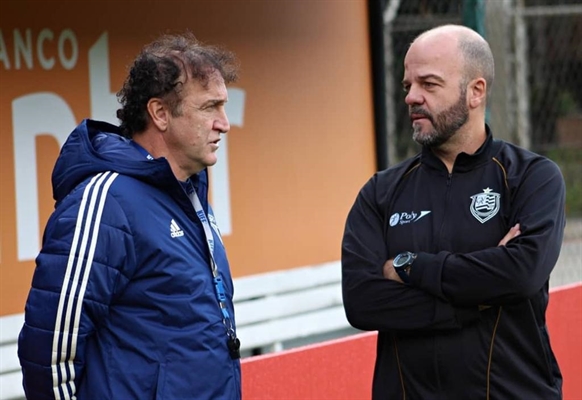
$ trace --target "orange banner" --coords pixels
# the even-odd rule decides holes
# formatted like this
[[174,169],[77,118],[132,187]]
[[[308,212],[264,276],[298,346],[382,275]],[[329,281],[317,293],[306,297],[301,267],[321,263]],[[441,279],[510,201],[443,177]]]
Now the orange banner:
[[130,62],[142,46],[161,33],[191,30],[203,42],[222,45],[236,53],[241,62],[241,79],[229,89],[228,113],[232,127],[216,165],[211,172],[212,201],[225,239],[234,277],[310,265],[339,259],[341,236],[346,215],[360,187],[374,171],[373,111],[366,1],[295,1],[291,0],[223,1],[123,1],[9,0],[2,3],[0,17],[0,174],[3,191],[0,208],[0,315],[22,312],[46,221],[54,206],[49,178],[60,147],[75,124],[87,117],[116,123],[115,111],[118,107],[115,92],[120,88]]

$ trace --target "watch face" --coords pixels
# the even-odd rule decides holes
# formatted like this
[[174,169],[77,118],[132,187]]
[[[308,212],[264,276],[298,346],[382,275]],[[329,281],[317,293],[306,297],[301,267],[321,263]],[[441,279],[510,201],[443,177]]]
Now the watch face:
[[397,256],[393,262],[394,267],[398,268],[408,264],[410,261],[412,257],[411,258],[411,253],[402,253],[398,255]]

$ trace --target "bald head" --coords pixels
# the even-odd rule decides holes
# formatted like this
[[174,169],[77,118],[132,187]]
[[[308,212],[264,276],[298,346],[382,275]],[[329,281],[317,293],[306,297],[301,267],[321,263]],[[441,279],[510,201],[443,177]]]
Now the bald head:
[[416,44],[420,44],[426,46],[438,46],[440,47],[454,45],[454,49],[462,59],[463,63],[463,75],[466,82],[468,82],[479,77],[483,77],[487,84],[487,93],[489,96],[494,78],[494,61],[492,53],[488,43],[483,37],[473,30],[464,26],[458,25],[444,25],[426,31],[417,37],[413,42],[411,47]]

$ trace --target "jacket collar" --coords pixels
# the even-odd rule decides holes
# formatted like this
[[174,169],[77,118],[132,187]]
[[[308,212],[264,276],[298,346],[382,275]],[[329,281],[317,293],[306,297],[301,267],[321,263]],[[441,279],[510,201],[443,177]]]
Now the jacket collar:
[[[486,124],[486,139],[479,149],[473,154],[469,154],[462,152],[456,158],[453,168],[453,172],[467,172],[490,160],[496,151],[499,143],[498,141],[494,140],[490,127]],[[425,165],[433,169],[445,171],[447,170],[444,164],[432,151],[429,147],[423,146],[420,157],[421,164]]]

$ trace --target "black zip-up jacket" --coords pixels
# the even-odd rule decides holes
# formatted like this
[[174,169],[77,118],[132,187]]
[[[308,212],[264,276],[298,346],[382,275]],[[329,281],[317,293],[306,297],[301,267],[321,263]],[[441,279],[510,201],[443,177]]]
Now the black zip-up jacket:
[[[508,143],[493,139],[487,126],[487,140],[474,155],[459,154],[450,175],[443,163],[426,148],[417,156],[376,174],[362,188],[348,216],[342,246],[342,283],[344,306],[348,320],[355,328],[379,331],[373,389],[373,399],[442,400],[499,399],[535,399],[552,400],[561,398],[562,377],[550,345],[545,316],[548,300],[549,276],[557,261],[563,237],[565,190],[563,178],[557,165],[548,159]],[[409,285],[385,279],[382,272],[384,263],[403,251],[412,251],[418,255],[412,266]],[[504,246],[497,245],[515,223],[520,223],[521,234]]]

